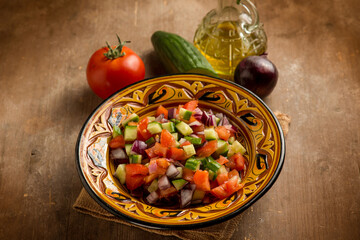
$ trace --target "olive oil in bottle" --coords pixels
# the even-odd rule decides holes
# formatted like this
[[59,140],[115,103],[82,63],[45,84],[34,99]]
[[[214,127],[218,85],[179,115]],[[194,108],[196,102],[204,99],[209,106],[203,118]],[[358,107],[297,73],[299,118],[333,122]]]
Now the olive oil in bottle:
[[266,35],[261,25],[258,20],[258,16],[255,6],[248,0],[242,0],[238,5],[236,0],[220,0],[218,9],[211,10],[204,18],[196,32],[194,38],[194,44],[207,59],[219,76],[226,79],[233,80],[233,75],[236,67],[241,60],[248,56],[255,55],[262,55],[266,50]]

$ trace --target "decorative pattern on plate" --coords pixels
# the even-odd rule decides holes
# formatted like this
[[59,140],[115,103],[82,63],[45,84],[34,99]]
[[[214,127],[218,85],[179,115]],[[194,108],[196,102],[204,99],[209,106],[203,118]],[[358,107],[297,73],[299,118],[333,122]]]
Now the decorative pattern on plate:
[[[86,188],[92,196],[96,195],[96,200],[107,209],[118,216],[125,216],[132,222],[159,228],[174,228],[198,227],[214,223],[220,218],[227,219],[245,209],[245,205],[255,201],[257,195],[262,194],[270,187],[280,170],[283,162],[284,154],[284,143],[281,129],[274,116],[261,100],[242,88],[230,82],[206,76],[190,74],[160,77],[140,82],[122,90],[103,103],[92,115],[88,120],[79,136],[78,145],[78,162],[80,175]],[[114,125],[119,125],[130,113],[135,112],[141,117],[152,115],[160,104],[166,107],[175,106],[186,102],[191,99],[198,99],[200,107],[226,114],[229,118],[239,129],[247,150],[245,157],[249,162],[246,176],[242,180],[245,184],[244,188],[226,199],[204,206],[185,209],[167,209],[150,206],[141,200],[131,196],[112,175],[115,167],[108,161],[108,140],[111,135],[111,130]]]

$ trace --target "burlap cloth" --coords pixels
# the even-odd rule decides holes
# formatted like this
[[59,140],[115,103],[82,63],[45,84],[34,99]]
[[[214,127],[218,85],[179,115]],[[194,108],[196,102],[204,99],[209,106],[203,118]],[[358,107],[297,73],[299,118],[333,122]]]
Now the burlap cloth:
[[[113,215],[104,209],[93,200],[83,187],[80,193],[73,206],[76,211],[90,215],[94,217],[103,219],[115,222],[129,226],[136,227],[146,231],[154,233],[165,236],[175,236],[181,239],[187,240],[189,239],[204,240],[208,240],[212,239],[217,240],[226,240],[231,238],[237,228],[239,223],[241,219],[241,214],[228,221],[208,227],[191,230],[161,230],[151,229],[135,225],[117,217]],[[278,112],[275,112],[275,114],[278,119],[283,130],[285,137],[288,132],[291,119],[288,115]]]

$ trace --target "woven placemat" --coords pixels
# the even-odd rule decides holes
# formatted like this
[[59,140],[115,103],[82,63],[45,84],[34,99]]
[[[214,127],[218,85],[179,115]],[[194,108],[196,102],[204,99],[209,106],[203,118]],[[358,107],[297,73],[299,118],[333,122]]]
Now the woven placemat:
[[[161,230],[151,229],[135,225],[113,215],[104,209],[94,201],[84,188],[81,191],[74,204],[73,207],[76,211],[90,215],[94,217],[103,219],[115,222],[129,226],[136,227],[149,232],[154,233],[165,236],[175,236],[181,239],[188,240],[188,239],[207,240],[227,240],[231,238],[237,228],[239,223],[241,219],[241,214],[228,221],[214,225],[210,227],[201,228],[192,230]],[[280,112],[274,112],[279,121],[282,128],[285,136],[286,136],[289,130],[289,126],[291,120],[289,116]]]

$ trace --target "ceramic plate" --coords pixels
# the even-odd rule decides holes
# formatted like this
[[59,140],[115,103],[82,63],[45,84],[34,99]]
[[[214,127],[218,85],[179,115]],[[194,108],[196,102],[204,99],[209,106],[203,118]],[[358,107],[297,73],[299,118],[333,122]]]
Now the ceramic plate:
[[[180,74],[149,79],[138,82],[123,89],[111,96],[96,108],[86,121],[80,132],[76,148],[76,163],[81,180],[88,193],[104,208],[116,216],[123,218],[131,222],[145,227],[165,229],[185,229],[203,227],[218,223],[229,219],[235,216],[247,208],[262,196],[274,183],[280,172],[284,161],[285,151],[284,137],[280,126],[275,116],[262,100],[247,90],[232,82],[202,75],[192,74]],[[200,108],[209,109],[226,114],[233,124],[237,126],[243,138],[242,142],[247,150],[245,157],[248,162],[248,168],[242,182],[246,186],[228,198],[207,205],[182,209],[159,208],[146,204],[143,200],[131,196],[113,175],[115,169],[113,164],[109,159],[108,143],[112,134],[112,125],[118,124],[130,114],[134,112],[141,117],[153,115],[158,106],[170,107],[185,103],[193,99],[198,99]]]

